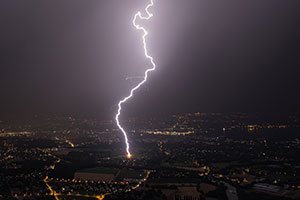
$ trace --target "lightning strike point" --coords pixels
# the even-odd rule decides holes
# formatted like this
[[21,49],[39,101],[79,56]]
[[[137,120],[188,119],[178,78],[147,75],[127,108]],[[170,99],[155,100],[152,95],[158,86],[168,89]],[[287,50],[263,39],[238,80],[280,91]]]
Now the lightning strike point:
[[143,16],[140,11],[135,14],[132,23],[134,27],[138,30],[141,30],[143,33],[142,39],[144,52],[145,57],[149,60],[152,66],[152,68],[147,69],[144,74],[143,79],[142,81],[138,83],[135,87],[131,89],[130,94],[121,100],[118,104],[118,111],[115,117],[116,122],[119,129],[120,129],[124,136],[126,145],[127,158],[131,158],[132,156],[129,149],[129,146],[127,134],[123,127],[120,125],[119,118],[122,108],[122,104],[124,103],[131,98],[136,90],[147,81],[148,75],[148,73],[155,70],[156,69],[156,65],[154,61],[153,57],[148,54],[147,44],[146,39],[147,34],[148,36],[148,31],[142,26],[141,26],[135,23],[138,18],[142,20],[147,20],[147,21],[154,15],[147,10],[154,5],[154,4],[153,0],[150,0],[150,3],[145,7],[146,16]]
[[126,156],[129,160],[130,158],[131,160],[132,156],[131,154],[127,154]]

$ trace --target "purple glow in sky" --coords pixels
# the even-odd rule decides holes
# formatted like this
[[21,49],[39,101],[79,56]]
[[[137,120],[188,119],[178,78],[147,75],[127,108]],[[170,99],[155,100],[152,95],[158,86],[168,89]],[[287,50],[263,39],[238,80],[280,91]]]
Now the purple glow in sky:
[[[151,81],[147,81],[135,94],[135,98],[130,99],[122,109],[122,120],[132,117],[165,113],[190,112],[198,111],[205,112],[261,112],[265,113],[300,112],[299,78],[300,52],[299,0],[252,0],[244,1],[228,0],[224,1],[208,0],[156,0],[154,9],[149,10],[155,15],[150,21],[137,19],[137,23],[146,28],[149,33],[147,39],[149,54],[155,58],[155,63],[159,66],[151,76]],[[141,43],[141,31],[137,31],[132,25],[133,15],[139,10],[143,10],[150,0],[85,0],[20,1],[2,0],[0,8],[1,17],[0,48],[0,92],[2,97],[0,101],[0,115],[5,116],[9,114],[13,116],[30,113],[81,113],[107,119],[114,119],[118,103],[142,79],[136,78],[126,82],[125,77],[135,77],[144,76],[145,71],[149,66],[149,61],[144,55]]]

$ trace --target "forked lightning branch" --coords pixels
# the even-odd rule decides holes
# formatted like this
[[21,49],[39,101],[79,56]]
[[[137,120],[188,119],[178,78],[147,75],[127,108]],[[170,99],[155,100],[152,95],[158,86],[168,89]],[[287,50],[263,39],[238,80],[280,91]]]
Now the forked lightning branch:
[[151,63],[152,67],[146,70],[143,77],[142,81],[138,83],[135,87],[131,89],[130,94],[121,100],[118,104],[118,111],[115,117],[115,118],[117,125],[122,132],[124,136],[125,139],[127,156],[129,158],[131,158],[132,154],[130,152],[130,148],[126,131],[124,129],[121,125],[119,119],[121,113],[122,107],[123,104],[132,97],[135,91],[142,85],[146,82],[148,77],[148,73],[155,70],[156,66],[152,56],[151,57],[148,53],[146,38],[148,34],[148,32],[144,27],[137,24],[137,19],[144,20],[149,20],[153,15],[150,11],[149,13],[149,8],[150,8],[154,5],[153,0],[151,0],[149,4],[146,6],[145,11],[146,15],[144,17],[140,11],[136,13],[134,17],[132,22],[134,26],[137,30],[141,30],[143,33],[142,38],[144,53],[146,58],[149,59],[150,63]]

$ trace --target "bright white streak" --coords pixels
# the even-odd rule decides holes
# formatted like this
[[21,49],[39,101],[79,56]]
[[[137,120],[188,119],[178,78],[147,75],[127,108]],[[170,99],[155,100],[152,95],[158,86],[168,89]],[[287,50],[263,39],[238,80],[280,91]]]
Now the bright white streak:
[[145,57],[150,60],[151,64],[152,64],[152,68],[146,70],[142,81],[132,89],[131,88],[130,94],[123,99],[118,103],[118,111],[116,115],[115,119],[119,128],[122,132],[124,136],[126,145],[127,157],[130,158],[131,156],[131,152],[130,154],[128,139],[127,134],[123,127],[121,126],[119,121],[119,117],[121,113],[122,105],[124,103],[132,97],[135,90],[136,90],[147,81],[148,75],[148,73],[155,70],[156,66],[155,61],[154,63],[153,57],[148,54],[146,39],[146,37],[148,34],[147,30],[143,27],[135,23],[138,18],[142,20],[148,20],[154,15],[147,10],[154,5],[153,0],[151,0],[151,2],[147,5],[145,9],[147,16],[142,16],[141,12],[140,11],[136,13],[132,22],[134,26],[137,30],[142,30],[144,34],[143,34],[142,38],[144,50]]

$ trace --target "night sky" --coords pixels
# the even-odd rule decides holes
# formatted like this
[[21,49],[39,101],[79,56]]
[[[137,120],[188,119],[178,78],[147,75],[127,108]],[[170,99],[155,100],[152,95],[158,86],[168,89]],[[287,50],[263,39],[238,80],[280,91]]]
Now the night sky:
[[[191,111],[214,112],[293,113],[300,113],[300,11],[300,0],[250,0],[246,1],[228,0],[224,1],[214,0],[155,0],[155,5],[151,10],[155,16],[147,24],[139,22],[147,27],[149,34],[148,40],[150,53],[157,63],[157,70],[150,74],[149,80],[124,107],[124,115],[132,116],[150,113],[173,113]],[[118,100],[127,95],[130,89],[139,79],[126,80],[126,76],[141,76],[146,68],[150,66],[143,54],[141,32],[136,31],[131,22],[135,13],[146,5],[148,1],[136,0],[55,0],[48,1],[33,0],[0,0],[0,67],[0,110],[2,115],[10,114],[50,112],[98,113],[110,117],[116,112]]]

